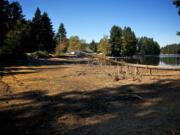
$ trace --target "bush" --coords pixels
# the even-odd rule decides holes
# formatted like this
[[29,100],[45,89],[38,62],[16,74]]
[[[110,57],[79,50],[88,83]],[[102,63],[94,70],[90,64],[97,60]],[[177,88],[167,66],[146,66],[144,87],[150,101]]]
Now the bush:
[[49,58],[50,57],[47,51],[37,51],[33,53],[32,52],[32,56],[36,58]]

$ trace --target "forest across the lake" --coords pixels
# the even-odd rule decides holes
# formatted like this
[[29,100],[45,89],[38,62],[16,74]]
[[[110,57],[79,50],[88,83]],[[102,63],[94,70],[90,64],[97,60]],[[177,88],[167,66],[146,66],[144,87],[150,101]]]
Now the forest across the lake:
[[[170,3],[160,0],[151,1],[144,0],[122,1],[92,0],[87,1],[79,0],[55,0],[51,1],[37,0],[26,0],[22,1],[4,0],[0,0],[0,135],[10,135],[14,134],[21,135],[180,135],[180,129],[180,44],[164,36],[168,41],[163,43],[174,43],[166,45],[154,40],[160,38],[165,32],[169,36],[173,27],[167,26],[169,20],[172,25],[176,24],[171,17],[171,12],[177,15],[172,9],[176,6],[180,16],[180,0],[175,0]],[[98,40],[91,38],[88,43],[83,37],[87,34],[89,36],[85,38],[100,36]],[[162,17],[164,14],[169,17],[166,23]],[[103,29],[96,29],[102,24]],[[157,34],[154,38],[150,37],[155,33]],[[52,23],[51,18],[56,21],[56,23]],[[105,30],[107,35],[101,35]],[[32,13],[31,7],[35,8]],[[92,29],[97,30],[94,34]],[[52,24],[59,24],[56,27]],[[50,18],[52,14],[56,16]],[[22,11],[26,8],[26,12]],[[176,35],[180,35],[179,31]],[[153,25],[155,23],[159,25]]]

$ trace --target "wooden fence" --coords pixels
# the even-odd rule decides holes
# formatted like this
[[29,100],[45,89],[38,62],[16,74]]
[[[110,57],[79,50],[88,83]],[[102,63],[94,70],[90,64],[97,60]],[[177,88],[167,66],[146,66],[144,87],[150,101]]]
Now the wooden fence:
[[93,59],[96,59],[97,60],[99,64],[108,64],[120,66],[125,66],[127,70],[128,71],[130,67],[133,67],[134,69],[134,73],[136,76],[139,72],[139,69],[145,69],[149,70],[150,75],[152,75],[152,70],[160,70],[175,71],[180,71],[180,67],[176,67],[160,66],[146,65],[136,64],[132,64],[116,60],[114,60],[104,56],[92,55],[87,55]]

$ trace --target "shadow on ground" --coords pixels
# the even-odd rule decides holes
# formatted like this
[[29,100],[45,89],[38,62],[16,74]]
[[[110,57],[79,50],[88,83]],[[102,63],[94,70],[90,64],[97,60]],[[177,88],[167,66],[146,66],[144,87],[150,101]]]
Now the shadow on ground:
[[28,57],[25,57],[21,59],[11,59],[5,60],[7,59],[1,60],[0,65],[1,69],[2,67],[17,66],[34,66],[51,65],[56,65],[73,64],[86,64],[87,62],[87,60],[83,60],[83,58],[88,58],[86,57],[64,57],[63,59],[57,58],[36,59],[36,58],[30,56],[26,56]]
[[[60,134],[69,135],[145,135],[159,135],[177,133],[176,129],[180,127],[180,86],[179,84],[180,80],[163,80],[152,84],[132,85],[126,85],[114,88],[107,88],[83,92],[76,91],[60,93],[56,95],[49,95],[45,92],[34,90],[11,95],[7,97],[0,98],[0,102],[8,105],[13,102],[21,100],[27,101],[20,104],[13,104],[9,107],[5,108],[1,106],[0,110],[0,134],[3,135],[7,134],[28,135],[62,135]],[[138,95],[144,99],[141,99],[130,95]]]
[[[32,57],[28,57],[28,59],[18,60],[5,60],[0,62],[0,77],[3,76],[11,75],[24,74],[35,73],[47,70],[53,70],[67,68],[69,67],[44,67],[38,68],[41,66],[51,66],[60,65],[77,64],[88,64],[88,60],[82,58],[88,58],[86,57],[69,57],[62,59],[57,58],[41,59],[36,59]],[[18,67],[19,66],[26,66],[26,68]],[[14,66],[16,67],[13,67]]]

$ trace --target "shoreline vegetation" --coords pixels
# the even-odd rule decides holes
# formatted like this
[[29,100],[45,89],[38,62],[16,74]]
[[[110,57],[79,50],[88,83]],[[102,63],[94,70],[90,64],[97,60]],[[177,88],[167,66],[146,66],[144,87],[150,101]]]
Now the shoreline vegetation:
[[[41,13],[41,9],[37,8],[32,19],[26,20],[23,14],[22,8],[19,2],[10,2],[7,0],[1,0],[0,3],[0,134],[5,135],[16,133],[18,135],[114,135],[180,135],[180,67],[175,67],[148,65],[149,59],[140,59],[136,61],[134,65],[132,61],[118,61],[117,58],[127,58],[145,56],[155,56],[159,59],[149,61],[159,65],[161,55],[172,57],[172,53],[179,56],[180,52],[180,44],[174,44],[161,47],[153,38],[147,37],[137,37],[134,31],[128,26],[122,27],[115,25],[110,28],[109,36],[105,35],[98,43],[93,40],[89,43],[75,35],[68,38],[64,23],[60,23],[57,33],[54,32],[52,23],[47,12]],[[171,59],[161,58],[165,64],[174,64],[178,59]],[[178,0],[173,3],[179,7],[180,3]]]

